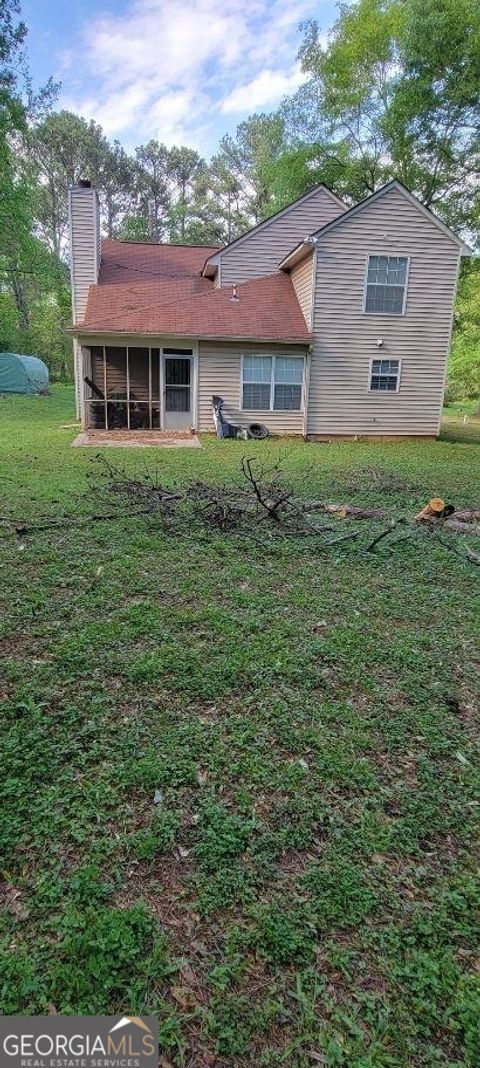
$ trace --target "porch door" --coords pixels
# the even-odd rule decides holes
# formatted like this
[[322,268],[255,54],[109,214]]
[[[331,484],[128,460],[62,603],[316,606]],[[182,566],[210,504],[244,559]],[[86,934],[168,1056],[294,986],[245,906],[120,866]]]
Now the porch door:
[[164,355],[164,425],[166,430],[187,430],[193,425],[192,412],[192,356]]

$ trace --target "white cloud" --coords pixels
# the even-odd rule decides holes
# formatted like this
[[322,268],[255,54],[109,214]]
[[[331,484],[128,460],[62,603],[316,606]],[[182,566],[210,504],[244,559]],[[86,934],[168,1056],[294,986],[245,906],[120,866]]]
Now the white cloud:
[[[123,14],[104,13],[88,18],[76,56],[76,65],[69,70],[79,82],[68,85],[61,104],[101,123],[107,135],[117,137],[130,146],[155,137],[170,145],[181,142],[197,147],[206,154],[213,149],[221,128],[222,115],[242,118],[258,108],[273,107],[287,92],[298,87],[302,76],[295,62],[298,43],[297,25],[302,18],[319,13],[317,0],[228,0],[223,6],[214,0],[131,0]],[[323,0],[330,14],[332,0]],[[68,57],[64,54],[64,65],[68,68]]]
[[264,70],[249,82],[233,89],[231,93],[222,100],[220,108],[223,113],[242,113],[273,105],[277,103],[288,93],[297,89],[305,77],[299,68],[295,68],[288,74],[278,70]]

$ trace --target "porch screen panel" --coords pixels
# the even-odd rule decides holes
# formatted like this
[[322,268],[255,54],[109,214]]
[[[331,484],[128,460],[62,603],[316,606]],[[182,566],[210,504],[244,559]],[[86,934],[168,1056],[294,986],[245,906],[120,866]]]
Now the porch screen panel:
[[166,411],[175,412],[190,412],[190,404],[191,360],[186,358],[167,357],[165,361],[165,384],[166,388],[165,397],[165,403]]
[[107,398],[117,400],[127,401],[127,351],[125,347],[119,347],[105,346],[106,364]]
[[144,401],[148,403],[149,397],[149,348],[145,348],[129,347],[129,367],[130,401]]
[[177,359],[168,359],[166,362],[166,385],[171,386],[190,386],[190,360]]
[[89,376],[91,384],[85,383],[86,412],[87,416],[87,426],[93,429],[105,429],[105,401],[104,378],[104,355],[103,346],[92,346],[90,349],[90,372]]
[[129,347],[128,351],[129,369],[129,420],[131,429],[150,429],[149,393],[149,348]]
[[160,348],[151,348],[151,383],[152,405],[152,429],[160,429],[161,422],[160,407]]
[[124,429],[128,426],[127,403],[127,348],[122,346],[105,346],[105,361],[108,429]]

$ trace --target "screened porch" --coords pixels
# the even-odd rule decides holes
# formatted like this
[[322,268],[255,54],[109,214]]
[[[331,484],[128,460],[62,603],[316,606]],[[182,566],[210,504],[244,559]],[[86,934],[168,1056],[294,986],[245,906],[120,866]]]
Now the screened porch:
[[194,354],[192,348],[95,345],[84,349],[85,424],[88,429],[111,430],[187,430],[194,426]]

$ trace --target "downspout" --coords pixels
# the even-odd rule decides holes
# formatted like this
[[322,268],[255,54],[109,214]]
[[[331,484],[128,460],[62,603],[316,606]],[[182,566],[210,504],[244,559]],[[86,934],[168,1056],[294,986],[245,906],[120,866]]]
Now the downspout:
[[312,347],[311,343],[308,347],[305,365],[305,374],[304,397],[304,408],[303,431],[303,436],[305,440],[307,437],[308,415],[308,404],[310,381],[311,361],[312,351]]

